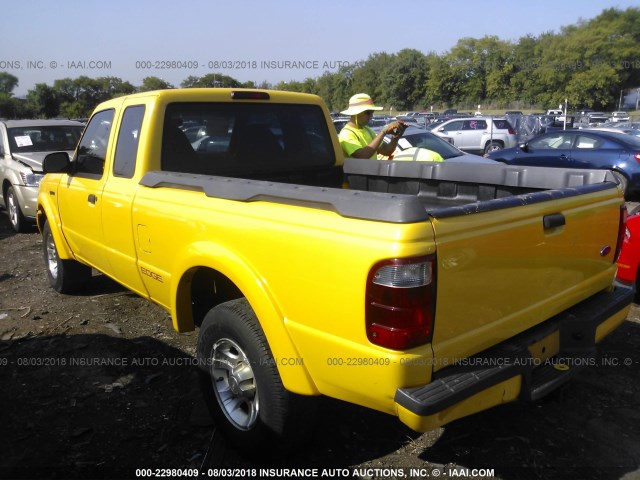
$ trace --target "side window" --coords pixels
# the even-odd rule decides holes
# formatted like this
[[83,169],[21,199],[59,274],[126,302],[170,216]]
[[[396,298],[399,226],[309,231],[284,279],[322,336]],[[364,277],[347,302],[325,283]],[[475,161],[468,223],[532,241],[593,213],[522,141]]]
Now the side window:
[[92,177],[102,177],[110,133],[114,114],[114,110],[106,110],[97,113],[92,117],[79,144],[75,161],[76,165],[75,169],[75,173],[80,175],[85,174]]
[[485,129],[487,125],[485,120],[477,120],[473,119],[475,120],[469,120],[464,122],[464,126],[463,129],[466,130],[474,130]]
[[134,174],[141,127],[145,109],[143,105],[126,108],[118,135],[114,160],[113,175],[119,177],[131,178]]
[[556,133],[539,138],[532,140],[534,141],[529,142],[529,146],[534,148],[551,149],[560,149],[562,150],[571,148],[573,138],[573,134]]
[[444,126],[444,131],[453,131],[462,130],[463,126],[463,122],[459,121],[455,121],[448,124]]
[[603,143],[600,139],[592,137],[585,135],[578,135],[576,143],[576,148],[585,149],[590,149],[599,148]]
[[6,149],[4,142],[3,128],[2,130],[0,127],[0,156],[7,154]]

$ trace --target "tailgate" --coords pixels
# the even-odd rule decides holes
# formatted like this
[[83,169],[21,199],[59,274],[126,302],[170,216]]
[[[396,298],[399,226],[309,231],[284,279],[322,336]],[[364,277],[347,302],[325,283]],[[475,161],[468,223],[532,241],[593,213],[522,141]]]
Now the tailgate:
[[611,285],[616,269],[614,260],[622,200],[615,188],[579,195],[505,208],[464,215],[438,217],[437,211],[433,218],[438,258],[436,310],[433,343],[436,371],[464,357],[475,354],[538,324]]

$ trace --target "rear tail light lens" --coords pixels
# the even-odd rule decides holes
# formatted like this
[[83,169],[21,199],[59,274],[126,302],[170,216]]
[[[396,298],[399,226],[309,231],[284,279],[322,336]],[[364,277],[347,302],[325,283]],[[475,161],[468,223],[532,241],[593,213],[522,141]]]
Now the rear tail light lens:
[[404,350],[428,343],[432,337],[435,307],[435,254],[427,257],[404,259],[390,259],[377,263],[370,271],[367,284],[366,303],[366,330],[368,339],[374,344],[395,350]]
[[634,155],[634,159],[639,163],[640,163],[640,153],[638,153]]
[[508,131],[509,134],[512,135],[516,135],[516,133],[514,129],[513,128],[509,128]]

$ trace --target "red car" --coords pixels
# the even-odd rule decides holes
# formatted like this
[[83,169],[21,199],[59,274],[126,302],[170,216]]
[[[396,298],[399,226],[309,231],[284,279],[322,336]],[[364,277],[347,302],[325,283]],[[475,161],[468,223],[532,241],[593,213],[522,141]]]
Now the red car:
[[618,263],[617,279],[626,284],[635,284],[638,274],[638,270],[640,262],[640,207],[638,207],[628,216],[626,224],[626,230]]

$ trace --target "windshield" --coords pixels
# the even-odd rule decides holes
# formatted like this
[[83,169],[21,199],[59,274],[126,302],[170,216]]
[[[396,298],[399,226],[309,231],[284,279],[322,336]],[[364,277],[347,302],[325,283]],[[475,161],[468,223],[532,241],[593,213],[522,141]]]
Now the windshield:
[[53,151],[75,150],[77,144],[83,130],[83,126],[67,125],[63,126],[39,126],[17,127],[7,129],[11,150],[16,153],[46,152]]
[[418,133],[405,135],[399,140],[399,146],[403,149],[414,147],[425,148],[439,153],[445,160],[463,155],[461,151],[446,141],[428,132],[422,132]]

